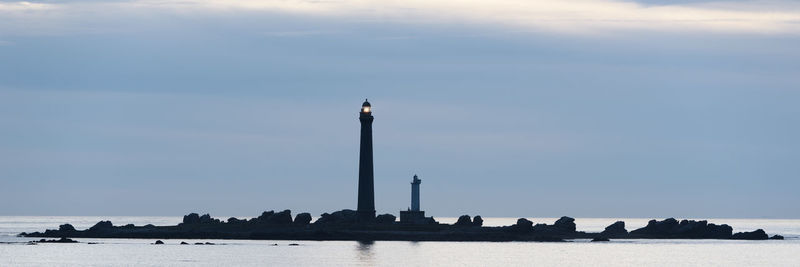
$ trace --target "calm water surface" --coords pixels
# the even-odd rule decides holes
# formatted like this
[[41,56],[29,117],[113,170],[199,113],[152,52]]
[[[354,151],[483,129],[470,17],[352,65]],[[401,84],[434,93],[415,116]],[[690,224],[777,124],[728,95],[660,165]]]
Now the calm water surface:
[[[371,243],[361,243],[353,241],[261,241],[235,240],[165,240],[166,245],[149,245],[156,240],[120,239],[79,239],[80,244],[51,244],[25,245],[26,238],[15,237],[16,233],[58,228],[59,224],[70,223],[79,229],[86,229],[98,221],[110,219],[115,225],[136,224],[174,225],[181,221],[180,217],[0,217],[0,251],[0,266],[40,266],[44,265],[69,266],[252,266],[336,266],[529,266],[533,265],[560,266],[618,266],[622,265],[699,266],[800,266],[800,220],[732,219],[714,219],[710,222],[730,224],[736,231],[747,231],[762,228],[769,234],[783,234],[788,240],[748,241],[708,240],[622,240],[605,243],[591,243],[585,240],[561,243],[508,242],[424,242],[378,241]],[[614,221],[623,220],[629,230],[646,225],[648,219],[578,218],[576,222],[580,231],[599,231]],[[515,222],[515,218],[485,218],[485,225],[509,225]],[[215,246],[178,245],[179,241],[196,242],[214,242]],[[556,218],[528,218],[537,223],[552,223]],[[439,218],[440,222],[454,222],[456,218]],[[300,246],[288,246],[295,242]],[[94,241],[101,244],[86,244]]]

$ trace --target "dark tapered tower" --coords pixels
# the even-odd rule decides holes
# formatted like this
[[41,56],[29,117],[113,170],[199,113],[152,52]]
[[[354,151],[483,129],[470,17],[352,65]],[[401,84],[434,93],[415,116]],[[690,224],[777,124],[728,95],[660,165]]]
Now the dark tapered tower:
[[357,210],[359,222],[369,222],[373,221],[375,217],[374,190],[373,156],[372,141],[372,123],[374,119],[371,112],[371,106],[369,102],[365,100],[361,109],[359,118],[361,126],[360,141],[359,181],[358,188],[358,205]]

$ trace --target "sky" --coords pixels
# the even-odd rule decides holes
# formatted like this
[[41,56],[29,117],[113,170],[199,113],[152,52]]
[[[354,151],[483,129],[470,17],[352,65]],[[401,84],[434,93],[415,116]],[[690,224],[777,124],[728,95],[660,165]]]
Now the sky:
[[88,0],[84,1],[0,1],[0,215],[150,215],[179,216],[193,211],[218,216],[255,216],[266,210],[320,213],[357,207],[359,108],[366,97],[373,105],[376,212],[397,214],[410,206],[410,182],[415,173],[421,177],[422,210],[437,218],[464,214],[503,217],[790,218],[800,218],[800,48],[800,1],[638,1],[602,0],[550,1],[495,0],[313,1]]

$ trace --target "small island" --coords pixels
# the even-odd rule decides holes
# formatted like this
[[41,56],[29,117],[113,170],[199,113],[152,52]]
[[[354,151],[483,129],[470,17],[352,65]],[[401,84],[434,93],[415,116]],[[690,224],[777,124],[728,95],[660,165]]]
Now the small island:
[[240,239],[263,240],[354,240],[435,241],[533,241],[556,242],[574,239],[591,239],[595,241],[606,241],[612,239],[718,239],[751,240],[784,239],[779,235],[775,235],[771,238],[761,229],[750,232],[733,233],[731,226],[724,224],[719,225],[705,221],[666,219],[661,221],[651,220],[647,226],[628,232],[623,221],[614,222],[599,233],[577,231],[574,218],[562,217],[551,224],[536,224],[522,217],[514,225],[495,227],[483,227],[483,219],[479,216],[472,217],[467,215],[460,216],[455,224],[440,224],[433,219],[412,223],[398,222],[395,216],[390,214],[380,215],[370,222],[360,222],[356,210],[343,210],[331,213],[325,213],[312,223],[310,213],[300,213],[293,217],[290,209],[278,212],[268,211],[252,219],[239,219],[232,217],[224,221],[212,217],[208,214],[202,215],[194,213],[184,216],[182,223],[173,226],[133,225],[114,226],[111,221],[101,221],[86,230],[78,230],[69,224],[60,225],[59,229],[47,230],[43,232],[21,233],[21,237],[122,238],[170,239]]

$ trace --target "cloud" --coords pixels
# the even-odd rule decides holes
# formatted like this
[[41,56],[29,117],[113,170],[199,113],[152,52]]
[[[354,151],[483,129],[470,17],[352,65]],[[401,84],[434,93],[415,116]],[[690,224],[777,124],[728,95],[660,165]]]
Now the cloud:
[[352,22],[385,22],[405,24],[462,24],[505,27],[511,30],[552,32],[583,35],[611,33],[622,31],[712,32],[758,34],[800,34],[800,4],[788,1],[759,1],[692,3],[656,5],[614,0],[539,1],[513,0],[480,1],[474,0],[441,0],[437,1],[405,0],[368,1],[364,0],[318,1],[290,0],[277,1],[165,0],[139,0],[118,2],[78,2],[44,3],[15,2],[0,4],[0,15],[24,21],[34,20],[39,23],[47,21],[55,25],[63,24],[64,20],[90,21],[94,18],[112,19],[118,15],[149,16],[158,11],[180,16],[240,14],[239,12],[264,12],[327,18]]

